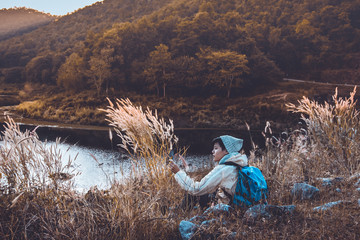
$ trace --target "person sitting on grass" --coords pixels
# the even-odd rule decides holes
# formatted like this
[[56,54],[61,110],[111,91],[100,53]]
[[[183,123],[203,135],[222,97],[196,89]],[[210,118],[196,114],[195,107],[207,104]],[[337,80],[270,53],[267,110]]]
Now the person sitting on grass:
[[[209,201],[212,199],[207,196],[216,192],[217,203],[231,205],[238,179],[238,173],[236,165],[227,165],[224,163],[232,163],[243,167],[248,165],[248,160],[246,155],[239,153],[243,144],[243,140],[228,135],[224,135],[213,139],[213,148],[212,153],[214,162],[219,164],[215,168],[199,181],[196,181],[191,178],[172,161],[170,162],[169,166],[174,175],[175,179],[182,189],[183,189],[192,196],[200,196],[200,206],[203,207],[210,204]],[[190,200],[193,201],[197,200]]]

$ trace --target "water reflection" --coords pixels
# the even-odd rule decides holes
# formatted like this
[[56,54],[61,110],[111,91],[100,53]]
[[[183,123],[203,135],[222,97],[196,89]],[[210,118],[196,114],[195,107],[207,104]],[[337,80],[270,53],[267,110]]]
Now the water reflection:
[[[131,160],[126,155],[121,153],[118,151],[106,150],[102,150],[94,148],[67,144],[62,142],[58,146],[63,153],[63,158],[65,162],[69,157],[73,158],[77,156],[74,162],[74,166],[81,174],[75,177],[75,186],[80,191],[86,191],[95,186],[100,189],[105,189],[109,187],[111,182],[115,179],[119,182],[123,178],[128,176],[132,167]],[[189,165],[188,172],[196,171],[200,168],[207,168],[212,166],[212,160],[210,155],[195,155],[191,154],[186,156],[186,160]],[[51,142],[48,144],[56,144]],[[177,162],[181,165],[181,161]]]
[[[132,166],[131,161],[127,155],[115,150],[106,150],[89,147],[74,145],[66,143],[59,143],[57,147],[62,153],[62,160],[65,166],[69,159],[75,159],[72,166],[75,170],[75,172],[81,173],[74,177],[75,187],[79,192],[87,192],[90,188],[95,186],[99,189],[107,189],[114,180],[120,181],[124,178],[129,176]],[[211,167],[213,163],[210,155],[202,155],[190,154],[185,157],[189,166],[188,171],[191,172],[201,169]],[[56,144],[50,141],[46,143],[49,147]],[[175,159],[174,161],[181,165],[181,161]],[[3,144],[0,140],[0,147]]]
[[[76,158],[74,162],[74,167],[81,173],[75,177],[75,185],[77,189],[81,191],[85,191],[89,190],[93,186],[97,186],[100,190],[108,187],[111,180],[115,179],[119,179],[125,177],[120,173],[125,172],[123,173],[129,172],[129,168],[131,165],[129,160],[125,158],[120,152],[107,150],[101,150],[94,148],[90,148],[62,143],[58,145],[59,149],[63,152],[63,160],[65,161],[69,158]],[[51,142],[48,144],[56,144]]]

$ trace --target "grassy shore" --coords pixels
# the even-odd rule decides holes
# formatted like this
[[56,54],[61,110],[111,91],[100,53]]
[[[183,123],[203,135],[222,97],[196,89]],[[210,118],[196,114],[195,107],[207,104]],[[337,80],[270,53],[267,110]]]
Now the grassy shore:
[[[246,121],[254,129],[262,129],[267,120],[271,122],[273,128],[280,131],[297,123],[300,116],[295,114],[289,114],[284,104],[294,103],[303,96],[322,101],[331,99],[334,90],[333,86],[316,85],[301,83],[282,82],[278,84],[243,92],[237,92],[229,99],[217,96],[178,96],[174,94],[165,98],[160,98],[150,94],[144,95],[132,92],[115,91],[98,97],[95,91],[87,90],[77,93],[70,93],[64,92],[53,86],[35,85],[7,85],[0,91],[0,95],[11,95],[12,102],[8,101],[9,97],[0,98],[0,106],[14,105],[10,110],[18,116],[32,119],[66,123],[106,126],[104,113],[97,109],[106,107],[108,103],[106,98],[113,100],[117,98],[129,98],[135,105],[147,106],[151,109],[157,109],[159,116],[168,117],[174,120],[175,126],[179,128],[217,128],[244,129]],[[352,87],[340,87],[339,92],[340,96],[345,96],[351,91]]]
[[[118,130],[117,134],[127,143],[123,147],[133,159],[133,167],[129,178],[121,182],[114,181],[111,188],[107,190],[90,189],[86,194],[78,194],[73,187],[72,176],[77,173],[72,170],[72,162],[76,161],[75,156],[65,164],[60,161],[62,153],[55,146],[49,149],[38,138],[35,132],[21,132],[15,122],[9,119],[1,139],[4,143],[0,148],[0,229],[0,239],[182,239],[178,229],[180,221],[202,213],[202,209],[183,210],[178,208],[184,195],[166,167],[167,154],[171,147],[177,140],[173,133],[174,127],[171,122],[163,120],[152,111],[144,111],[135,104],[122,99],[121,105],[105,106],[103,112],[105,121]],[[355,93],[346,99],[334,96],[334,103],[320,105],[306,98],[297,104],[286,106],[289,110],[304,114],[303,120],[308,128],[292,130],[281,142],[268,136],[265,149],[258,149],[255,145],[249,156],[250,164],[259,167],[265,176],[270,189],[269,204],[278,205],[296,205],[296,210],[292,214],[275,216],[271,218],[262,217],[253,222],[245,221],[243,209],[237,209],[226,215],[213,217],[226,221],[214,221],[198,229],[194,235],[194,239],[227,239],[231,236],[238,239],[359,239],[360,216],[359,205],[360,193],[355,186],[360,178],[360,139],[359,118],[354,99]],[[291,189],[295,182],[305,182],[319,188],[320,192],[317,198],[309,200],[300,200],[292,196]],[[317,211],[313,208],[339,199],[343,202],[326,211]],[[342,179],[329,185],[323,183],[323,177]],[[210,170],[204,168],[202,172],[193,173],[193,177],[198,179]]]

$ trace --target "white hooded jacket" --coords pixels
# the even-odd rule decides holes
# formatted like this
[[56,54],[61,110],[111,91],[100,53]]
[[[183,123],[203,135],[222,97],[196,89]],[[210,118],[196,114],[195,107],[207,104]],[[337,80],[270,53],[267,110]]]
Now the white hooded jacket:
[[[243,166],[247,166],[248,164],[247,156],[237,153],[231,153],[226,155],[220,160],[220,164],[218,165],[210,172],[203,178],[199,182],[194,180],[188,176],[185,172],[181,170],[175,174],[175,179],[182,188],[186,191],[193,195],[198,196],[215,192],[219,188],[218,194],[217,195],[219,203],[229,204],[230,199],[226,196],[229,194],[232,196],[234,195],[238,176],[237,170],[236,166],[230,165],[224,165],[225,162],[232,162],[238,165]],[[224,190],[227,194],[222,193]]]

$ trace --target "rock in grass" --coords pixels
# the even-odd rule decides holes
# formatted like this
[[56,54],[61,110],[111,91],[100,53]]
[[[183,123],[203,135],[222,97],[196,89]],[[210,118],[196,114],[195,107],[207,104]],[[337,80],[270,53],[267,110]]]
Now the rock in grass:
[[245,212],[244,217],[248,222],[250,222],[262,217],[266,218],[270,218],[271,216],[271,214],[266,211],[266,205],[264,204],[258,204],[260,205],[256,205],[250,208]]
[[291,191],[292,196],[298,199],[303,200],[313,199],[317,197],[319,194],[319,189],[311,185],[304,183],[295,183],[294,186]]
[[191,222],[202,221],[203,221],[207,218],[206,217],[202,215],[196,215],[188,220]]
[[360,172],[354,174],[348,178],[350,180],[354,180],[352,179],[358,178],[360,181]]
[[266,208],[268,212],[270,212],[272,216],[281,216],[293,214],[296,208],[296,206],[294,205],[276,206],[277,205],[267,205],[267,207]]
[[291,214],[295,211],[296,206],[294,205],[279,206],[275,205],[270,205],[260,204],[254,206],[250,208],[245,212],[244,217],[247,222],[253,222],[257,219],[261,218],[265,218],[269,219],[273,217],[280,217]]
[[231,234],[230,232],[226,238],[227,240],[236,239],[238,238],[236,238],[237,232],[231,232]]
[[213,222],[219,221],[216,219],[211,219],[209,220],[203,221],[200,225],[200,226],[207,227]]
[[314,211],[326,211],[335,206],[338,205],[344,201],[340,200],[339,201],[331,202],[325,204],[317,207],[313,208]]
[[226,204],[223,204],[221,203],[214,206],[215,207],[210,207],[206,209],[202,215],[197,215],[188,220],[191,222],[199,221],[203,221],[210,215],[220,215],[224,214],[225,215],[230,213],[230,210],[232,207]]
[[230,206],[226,204],[221,203],[217,204],[213,207],[209,207],[204,213],[204,215],[208,215],[212,213],[213,214],[228,214],[230,212],[231,206]]
[[182,239],[185,240],[191,239],[198,227],[199,226],[191,222],[183,220],[184,221],[181,221],[179,225],[179,229]]
[[331,186],[332,184],[331,178],[318,178],[318,181],[319,179],[322,183],[322,186]]
[[360,186],[360,179],[358,179],[358,180],[355,184],[356,187]]
[[339,182],[343,180],[345,178],[341,177],[337,177],[333,178],[316,178],[322,182],[322,186],[330,186],[337,182]]
[[[208,228],[211,223],[216,222],[219,220],[214,218],[212,219],[203,221],[200,225],[192,223],[193,222],[182,220],[179,225],[179,229],[181,236],[183,240],[188,240],[192,238],[199,227]],[[223,224],[226,224],[225,220],[224,222],[223,220]],[[236,236],[236,233],[235,234]]]

